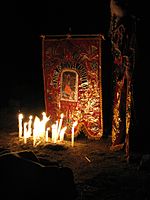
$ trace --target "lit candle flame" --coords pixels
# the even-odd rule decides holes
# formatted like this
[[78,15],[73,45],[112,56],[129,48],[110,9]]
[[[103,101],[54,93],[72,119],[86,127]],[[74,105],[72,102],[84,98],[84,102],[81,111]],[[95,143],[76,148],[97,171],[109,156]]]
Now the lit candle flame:
[[29,116],[28,127],[28,131],[29,137],[31,137],[32,131],[32,117],[33,119],[32,115]]
[[60,141],[62,142],[64,139],[64,135],[67,128],[68,127],[65,127],[61,129],[60,134]]
[[22,125],[23,114],[20,113],[18,116],[19,126],[19,138],[21,138],[23,133],[22,128],[23,130]]
[[[50,127],[47,127],[46,124],[49,120],[50,117],[47,117],[45,112],[43,112],[42,115],[43,115],[43,119],[42,120],[37,116],[34,117],[34,121],[32,121],[34,116],[30,115],[29,118],[28,122],[24,122],[24,124],[22,124],[23,114],[19,114],[18,116],[19,126],[19,138],[22,137],[23,137],[25,145],[27,142],[27,138],[28,138],[32,137],[33,141],[33,146],[37,146],[41,141],[41,139],[47,142],[49,141],[48,132],[49,134]],[[57,120],[55,124],[53,124],[51,128],[52,132],[52,137],[51,141],[54,143],[61,142],[64,140],[64,135],[67,128],[68,127],[62,127],[63,119],[64,115],[63,112],[60,116],[60,120]],[[73,125],[73,130],[77,123],[76,121]],[[74,133],[74,130],[73,131]]]
[[38,140],[39,135],[38,132],[39,134],[39,129],[40,119],[36,116],[34,121],[33,134],[33,146],[35,146],[36,142],[37,138]]
[[52,142],[55,143],[56,143],[57,129],[57,124],[58,123],[52,125]]

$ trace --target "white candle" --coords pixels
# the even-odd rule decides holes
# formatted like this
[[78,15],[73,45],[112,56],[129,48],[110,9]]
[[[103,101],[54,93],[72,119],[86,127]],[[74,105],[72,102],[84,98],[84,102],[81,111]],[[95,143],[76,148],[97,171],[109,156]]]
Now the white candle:
[[39,117],[36,116],[34,120],[33,131],[33,146],[35,146],[37,138],[39,137],[39,134],[38,134],[40,130],[40,126],[39,128],[40,124],[40,120]]
[[50,130],[49,126],[46,130],[45,139],[46,142],[48,142],[48,131]]
[[56,138],[57,130],[57,126],[58,125],[54,124],[52,126],[52,142],[56,143]]
[[58,128],[58,138],[61,130],[61,128],[64,115],[63,112],[60,116],[60,120]]
[[26,145],[27,139],[27,122],[25,122],[24,125],[24,142]]
[[59,136],[58,133],[58,120],[56,121],[56,125],[55,138],[55,144],[57,141]]
[[74,144],[74,128],[77,124],[77,121],[73,123],[72,130],[71,141],[73,142],[71,143],[73,148]]
[[29,136],[30,137],[32,133],[32,116],[29,116],[28,128],[28,132]]
[[18,116],[19,126],[19,138],[23,137],[22,136],[22,128],[23,130],[22,124],[23,114],[19,114]]
[[60,141],[63,141],[64,139],[64,135],[67,128],[68,127],[65,127],[61,129],[60,134]]
[[46,124],[49,120],[50,117],[47,117],[45,112],[43,112],[42,115],[43,115],[43,119],[42,119],[40,124],[41,124],[40,130],[41,128],[41,133],[40,133],[42,137],[45,135],[46,131],[45,130]]

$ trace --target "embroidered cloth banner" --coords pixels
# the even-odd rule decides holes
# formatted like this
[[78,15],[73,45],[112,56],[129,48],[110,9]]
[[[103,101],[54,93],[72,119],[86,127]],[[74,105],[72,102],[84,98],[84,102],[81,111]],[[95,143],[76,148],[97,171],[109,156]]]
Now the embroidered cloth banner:
[[50,120],[52,124],[59,120],[62,112],[64,115],[62,127],[67,126],[66,135],[70,137],[72,126],[75,121],[79,122],[75,128],[75,137],[79,134],[81,130],[90,138],[100,139],[103,134],[103,121],[102,104],[101,61],[101,43],[102,39],[101,35],[56,35],[52,36],[42,36],[42,62],[44,82],[44,90],[46,113],[50,116]]

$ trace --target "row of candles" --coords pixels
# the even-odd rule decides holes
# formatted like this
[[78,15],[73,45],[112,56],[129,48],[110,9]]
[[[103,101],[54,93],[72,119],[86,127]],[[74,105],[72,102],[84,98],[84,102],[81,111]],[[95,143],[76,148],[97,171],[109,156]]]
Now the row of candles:
[[[46,127],[47,123],[50,119],[50,117],[47,117],[45,112],[42,113],[43,117],[42,120],[37,116],[36,115],[33,122],[33,116],[31,115],[29,116],[29,120],[24,122],[23,118],[24,118],[23,114],[21,112],[18,116],[19,137],[19,139],[21,139],[23,138],[25,144],[27,143],[27,139],[32,137],[33,139],[33,146],[36,146],[37,143],[41,138],[45,140],[45,142],[49,142],[49,132],[51,129],[51,142],[53,143],[62,142],[64,139],[65,132],[67,128],[66,126],[64,127],[62,127],[63,119],[64,115],[63,112],[60,116],[60,119],[56,121],[57,122],[51,125],[53,126],[49,127]],[[74,144],[74,129],[77,124],[77,121],[76,121],[72,124],[71,141],[71,145],[73,148]]]

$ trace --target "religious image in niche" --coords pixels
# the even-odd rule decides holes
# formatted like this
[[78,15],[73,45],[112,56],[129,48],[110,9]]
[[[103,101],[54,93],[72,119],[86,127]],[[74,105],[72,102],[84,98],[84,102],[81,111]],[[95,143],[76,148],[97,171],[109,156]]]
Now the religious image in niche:
[[78,73],[77,75],[76,71],[72,70],[65,70],[62,72],[61,83],[61,100],[72,101],[77,101],[78,93],[77,91],[78,87]]

